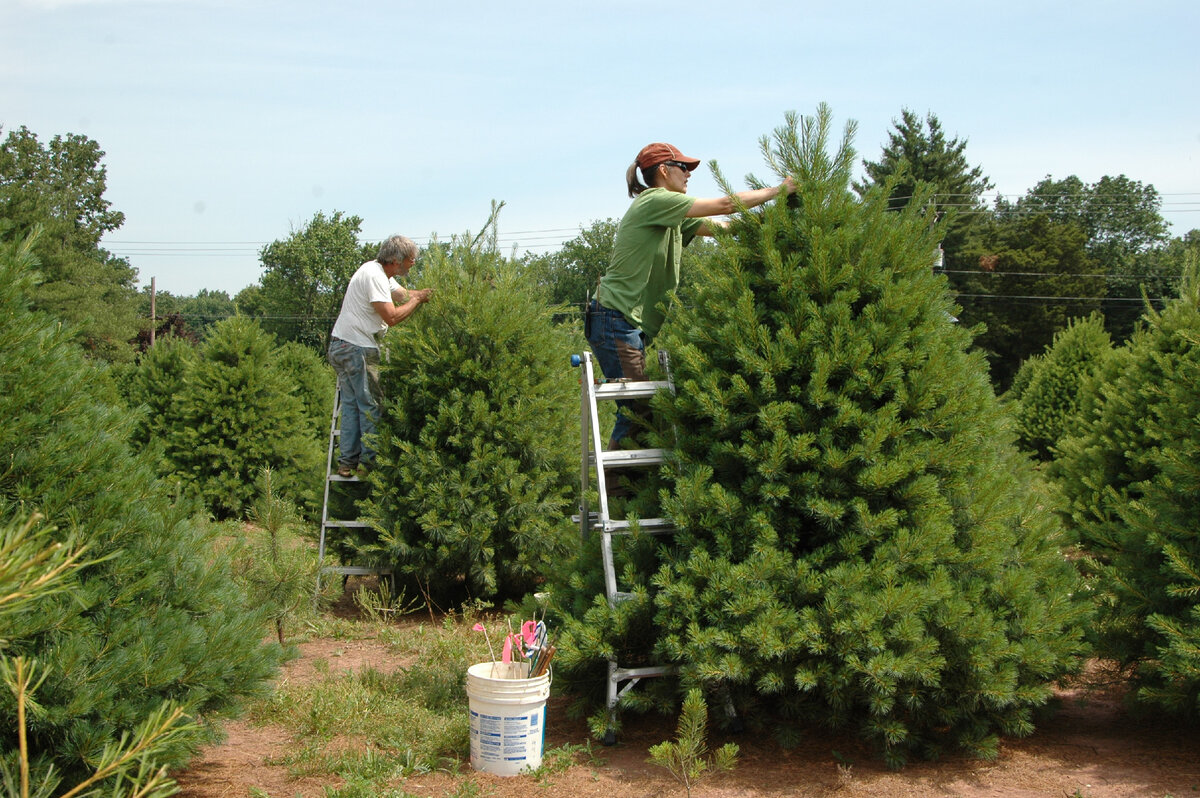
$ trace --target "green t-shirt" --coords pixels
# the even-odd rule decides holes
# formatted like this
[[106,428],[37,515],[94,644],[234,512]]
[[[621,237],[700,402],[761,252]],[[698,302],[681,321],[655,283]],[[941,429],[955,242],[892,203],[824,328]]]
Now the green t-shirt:
[[668,293],[678,286],[682,248],[691,242],[704,219],[685,217],[696,199],[685,194],[658,187],[645,190],[636,197],[619,224],[609,266],[601,280],[597,298],[602,305],[620,311],[631,324],[638,326],[649,340],[657,334],[664,320],[662,305]]

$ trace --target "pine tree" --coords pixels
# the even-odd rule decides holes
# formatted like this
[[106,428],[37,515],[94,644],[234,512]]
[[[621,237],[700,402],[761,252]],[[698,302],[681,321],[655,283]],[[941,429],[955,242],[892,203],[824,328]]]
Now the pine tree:
[[[86,559],[96,561],[70,576],[70,592],[46,598],[34,611],[5,619],[3,655],[38,659],[47,670],[35,698],[41,709],[29,730],[30,758],[41,775],[52,765],[64,776],[89,772],[89,762],[172,700],[193,718],[212,719],[236,707],[245,696],[260,693],[277,670],[279,647],[262,645],[264,619],[232,581],[228,557],[214,547],[212,531],[194,515],[192,503],[172,503],[167,486],[157,481],[151,461],[130,451],[127,440],[135,418],[124,408],[105,369],[84,356],[67,327],[28,307],[36,264],[28,241],[15,243],[0,235],[0,414],[5,420],[0,436],[0,450],[7,453],[0,474],[0,520],[40,513],[58,541],[87,547]],[[157,754],[155,762],[178,767],[213,730],[191,731]],[[6,756],[17,747],[16,707],[11,697],[0,702],[0,754]]]
[[242,517],[254,499],[258,474],[264,468],[271,468],[276,475],[278,493],[305,508],[309,515],[313,514],[323,473],[321,445],[314,435],[292,377],[280,368],[275,340],[250,319],[235,317],[219,322],[199,350],[200,357],[186,377],[176,404],[177,420],[166,433],[166,456],[187,492],[203,500],[218,518]]
[[423,257],[422,280],[436,291],[432,300],[403,325],[388,334],[381,380],[385,401],[378,431],[378,468],[371,474],[372,492],[363,509],[380,532],[378,543],[363,549],[362,556],[394,562],[402,579],[438,601],[515,596],[531,590],[568,553],[574,539],[568,511],[578,476],[578,394],[568,357],[578,348],[579,329],[554,322],[555,311],[540,287],[495,248],[495,213],[482,233],[429,250]]
[[[1053,679],[1078,667],[1086,606],[1076,597],[1077,577],[1059,550],[1062,530],[1034,504],[1031,467],[1015,448],[1006,415],[991,389],[982,357],[970,351],[969,332],[952,322],[946,283],[930,267],[939,232],[918,198],[899,211],[889,209],[890,184],[869,190],[859,201],[850,192],[852,126],[835,154],[828,153],[830,114],[824,105],[812,119],[791,117],[762,148],[775,173],[793,175],[800,186],[793,201],[774,203],[736,217],[714,263],[697,275],[688,304],[674,307],[661,344],[670,351],[677,394],[659,394],[654,405],[676,434],[664,508],[679,528],[640,604],[652,613],[656,659],[680,665],[683,683],[726,692],[752,721],[770,722],[785,740],[812,724],[854,730],[876,744],[890,764],[950,747],[995,756],[998,734],[1029,734],[1034,710],[1050,698]],[[617,631],[637,626],[619,604]],[[588,629],[574,625],[573,641],[594,642]],[[625,643],[610,638],[597,651]]]
[[1195,391],[1200,371],[1200,286],[1193,262],[1179,296],[1160,313],[1148,312],[1140,329],[1086,383],[1072,435],[1062,441],[1051,471],[1065,499],[1065,513],[1091,558],[1089,562],[1096,576],[1101,610],[1097,647],[1101,654],[1138,667],[1139,697],[1175,712],[1197,715],[1200,688],[1200,578],[1200,551],[1196,513],[1200,407]]

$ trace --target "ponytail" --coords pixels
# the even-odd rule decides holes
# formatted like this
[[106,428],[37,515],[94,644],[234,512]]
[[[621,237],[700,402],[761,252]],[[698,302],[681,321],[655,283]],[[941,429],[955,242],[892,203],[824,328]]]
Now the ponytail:
[[[626,174],[628,193],[631,198],[635,197],[649,187],[638,181],[637,172],[638,169],[636,161],[628,167]],[[643,169],[643,177],[646,175]]]

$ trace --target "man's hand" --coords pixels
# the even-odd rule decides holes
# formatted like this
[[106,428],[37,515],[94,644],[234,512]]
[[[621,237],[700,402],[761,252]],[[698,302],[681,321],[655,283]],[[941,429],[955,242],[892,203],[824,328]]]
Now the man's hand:
[[413,290],[409,292],[410,299],[415,299],[420,303],[428,302],[433,292],[433,288],[426,288],[428,289]]

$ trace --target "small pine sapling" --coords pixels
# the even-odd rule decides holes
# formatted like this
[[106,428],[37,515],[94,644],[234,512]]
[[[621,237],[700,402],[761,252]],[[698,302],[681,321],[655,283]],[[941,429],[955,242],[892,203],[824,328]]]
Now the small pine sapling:
[[707,757],[707,706],[700,689],[694,688],[689,690],[684,701],[678,724],[676,741],[664,741],[649,748],[650,757],[647,761],[667,769],[676,780],[683,784],[689,798],[693,786],[707,773],[716,773],[730,771],[736,766],[739,747],[733,743],[727,743],[715,751],[711,757]]
[[249,513],[250,519],[258,529],[248,532],[251,536],[243,544],[239,552],[236,571],[245,585],[251,600],[257,605],[264,607],[273,625],[280,645],[285,645],[286,627],[308,612],[311,601],[310,591],[316,580],[317,568],[316,558],[298,539],[294,529],[298,521],[297,508],[277,493],[273,470],[264,467],[259,480],[259,494]]

